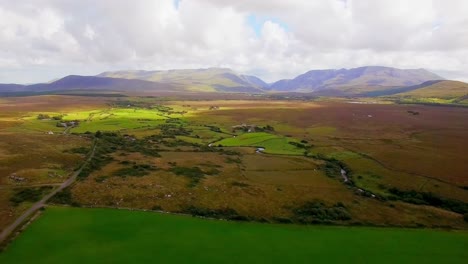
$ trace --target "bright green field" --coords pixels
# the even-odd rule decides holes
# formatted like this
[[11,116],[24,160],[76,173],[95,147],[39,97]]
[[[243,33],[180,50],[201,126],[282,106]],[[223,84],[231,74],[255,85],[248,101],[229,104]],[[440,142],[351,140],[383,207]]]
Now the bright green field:
[[156,110],[125,108],[117,108],[101,111],[94,111],[70,113],[65,116],[65,120],[72,120],[76,119],[81,120],[87,120],[80,123],[78,127],[72,129],[72,132],[82,133],[87,131],[94,132],[98,130],[105,131],[113,131],[125,129],[131,129],[154,126],[162,123],[166,117],[162,116],[162,113]]
[[263,132],[258,132],[256,133],[247,133],[240,135],[236,137],[228,138],[222,140],[214,143],[216,145],[220,145],[229,147],[240,146],[244,146],[261,147],[265,148],[265,153],[275,154],[292,155],[302,155],[304,152],[304,150],[296,147],[288,143],[292,140],[279,136]]
[[199,219],[190,217],[133,211],[106,209],[88,209],[57,207],[47,208],[44,215],[36,221],[0,255],[0,263],[171,263],[393,263],[464,263],[468,257],[468,232],[449,232],[430,230],[414,230],[383,228],[337,227],[281,225],[246,223]]

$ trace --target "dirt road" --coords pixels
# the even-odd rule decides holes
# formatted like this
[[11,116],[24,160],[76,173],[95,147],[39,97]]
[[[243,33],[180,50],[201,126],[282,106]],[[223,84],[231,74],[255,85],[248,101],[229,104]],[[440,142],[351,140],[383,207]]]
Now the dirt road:
[[74,172],[71,177],[61,184],[59,187],[48,194],[26,211],[19,217],[9,226],[3,230],[0,234],[0,243],[6,240],[14,230],[20,226],[23,222],[35,212],[44,206],[47,201],[53,196],[57,193],[61,191],[72,184],[80,173],[86,164],[93,158],[96,148],[97,142],[95,141],[91,152],[86,160],[77,171]]

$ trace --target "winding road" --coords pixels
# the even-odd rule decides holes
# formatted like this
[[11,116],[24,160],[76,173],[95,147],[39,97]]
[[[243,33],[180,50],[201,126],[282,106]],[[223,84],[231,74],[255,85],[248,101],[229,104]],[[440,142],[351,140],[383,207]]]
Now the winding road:
[[56,194],[72,184],[85,166],[89,161],[93,158],[97,144],[97,141],[94,141],[92,150],[88,157],[78,170],[75,171],[70,178],[69,178],[64,182],[57,188],[37,202],[20,216],[11,224],[0,233],[0,243],[4,242],[8,238],[12,232],[18,228],[23,222],[35,212],[44,206],[49,199]]

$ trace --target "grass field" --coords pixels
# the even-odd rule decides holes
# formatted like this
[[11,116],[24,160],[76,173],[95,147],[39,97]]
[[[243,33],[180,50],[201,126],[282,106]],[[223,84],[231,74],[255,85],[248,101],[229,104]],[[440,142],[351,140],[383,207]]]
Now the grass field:
[[[20,98],[10,98],[0,101],[0,189],[0,230],[27,208],[28,200],[17,205],[10,201],[20,191],[16,188],[34,188],[36,184],[53,186],[65,180],[69,174],[82,160],[91,143],[92,132],[101,131],[108,136],[100,141],[99,149],[106,153],[95,159],[90,173],[80,178],[69,190],[70,198],[62,203],[89,206],[112,206],[145,209],[157,208],[172,212],[185,212],[193,206],[202,210],[216,210],[228,208],[248,220],[275,223],[305,223],[296,210],[311,201],[324,203],[320,210],[325,212],[337,204],[342,204],[351,218],[347,220],[312,213],[313,221],[322,223],[330,221],[336,224],[468,229],[468,222],[464,216],[468,211],[468,198],[467,165],[464,161],[468,142],[466,117],[468,109],[456,107],[413,106],[375,103],[359,104],[334,101],[295,101],[257,99],[239,100],[200,100],[172,101],[180,99],[153,97],[100,98],[61,96],[37,96]],[[58,126],[54,117],[61,117],[63,121],[80,120],[79,125],[67,130]],[[339,168],[346,168],[351,182],[345,183]],[[238,128],[242,124],[254,125],[254,132]],[[256,147],[265,147],[264,154],[256,153]],[[40,114],[49,115],[51,119],[38,120]],[[15,180],[12,176],[24,178],[23,182]]]
[[238,146],[244,146],[261,147],[265,148],[264,152],[272,154],[295,155],[301,155],[304,153],[304,149],[301,149],[288,143],[296,141],[290,140],[285,137],[275,135],[263,132],[258,132],[256,133],[247,133],[236,137],[228,138],[222,140],[214,143],[214,145],[219,145],[231,147]]
[[56,207],[51,207],[0,255],[0,263],[156,263],[360,263],[464,263],[468,257],[468,232],[449,232],[433,230],[385,229],[377,228],[277,225],[220,221],[154,213],[108,209],[87,209]]

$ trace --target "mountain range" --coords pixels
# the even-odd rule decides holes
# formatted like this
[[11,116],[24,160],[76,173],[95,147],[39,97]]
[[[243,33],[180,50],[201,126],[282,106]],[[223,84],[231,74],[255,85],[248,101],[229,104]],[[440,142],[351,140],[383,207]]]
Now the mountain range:
[[255,76],[239,74],[230,69],[224,68],[190,69],[159,71],[118,71],[104,72],[95,76],[83,76],[71,75],[49,83],[28,85],[8,84],[0,84],[0,94],[17,93],[27,93],[85,91],[94,92],[111,91],[141,93],[170,92],[210,92],[265,93],[305,93],[320,96],[385,96],[403,93],[407,96],[416,96],[420,90],[419,95],[428,93],[440,95],[446,94],[450,95],[455,93],[463,96],[468,94],[468,84],[460,82],[445,80],[441,77],[424,69],[401,69],[378,66],[367,66],[357,68],[345,69],[311,70],[292,79],[284,79],[269,84]]
[[102,77],[134,79],[170,84],[180,88],[192,91],[197,91],[212,92],[216,91],[221,92],[236,92],[257,93],[261,93],[265,87],[269,85],[259,78],[254,76],[244,75],[238,74],[230,69],[224,68],[209,68],[205,69],[188,69],[161,71],[123,71],[105,72],[96,76]]
[[365,91],[378,90],[382,90],[391,87],[395,87],[410,86],[420,84],[426,81],[443,79],[443,78],[424,69],[399,69],[387,67],[375,66],[362,67],[350,69],[344,69],[312,70],[300,75],[293,79],[281,80],[274,83],[270,86],[270,90],[277,91],[314,92],[318,92],[322,94],[353,94]]

